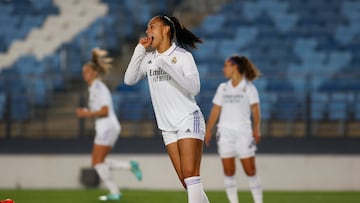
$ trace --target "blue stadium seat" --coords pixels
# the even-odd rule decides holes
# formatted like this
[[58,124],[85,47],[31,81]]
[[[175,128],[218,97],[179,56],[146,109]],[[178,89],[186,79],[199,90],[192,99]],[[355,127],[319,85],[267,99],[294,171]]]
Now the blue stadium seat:
[[132,92],[136,92],[140,91],[140,85],[136,84],[138,85],[132,85],[130,86],[125,84],[125,83],[121,83],[117,86],[116,91],[119,92],[123,93]]
[[298,56],[302,56],[307,53],[311,52],[316,49],[317,44],[317,40],[313,38],[310,38],[306,39],[299,39],[295,41],[294,51]]
[[27,96],[23,94],[14,94],[12,95],[11,96],[11,120],[19,121],[23,121],[27,120],[31,118],[30,113],[30,105]]
[[155,115],[151,101],[149,99],[148,103],[145,103],[144,110],[144,119],[149,120],[155,120]]
[[336,70],[337,70],[346,66],[350,63],[352,56],[352,54],[348,52],[342,51],[334,51],[330,53],[328,64],[327,63],[329,69],[332,69],[329,71]]
[[52,90],[57,91],[64,91],[65,89],[65,83],[64,74],[61,68],[61,57],[59,53],[56,53],[56,54],[45,57],[42,62],[44,65],[46,72],[46,76],[51,79],[50,80],[49,82],[51,83]]
[[303,98],[297,98],[295,94],[289,93],[285,93],[287,94],[282,94],[278,96],[277,101],[273,106],[274,119],[279,120],[286,121],[290,121],[303,120],[304,116],[304,101],[300,100]]
[[[249,44],[251,44],[256,38],[259,32],[259,30],[257,27],[253,26],[243,26],[241,27],[236,29],[235,38],[233,41],[233,45],[232,46],[236,45],[237,47],[242,48]],[[233,29],[232,27],[231,29]]]
[[202,28],[206,33],[211,34],[221,29],[222,26],[225,22],[225,16],[223,15],[213,15],[206,17],[206,18],[201,26],[202,26]]
[[119,119],[121,120],[134,121],[138,121],[143,120],[145,115],[144,108],[146,103],[142,100],[145,100],[141,94],[133,93],[132,94],[128,93],[126,94],[122,94],[123,101],[120,106],[120,112]]
[[52,0],[43,0],[39,1],[35,0],[29,0],[25,1],[21,0],[13,0],[8,2],[0,2],[0,30],[3,30],[0,34],[3,38],[4,43],[0,44],[0,51],[5,52],[14,40],[19,40],[24,39],[31,30],[32,29],[41,26],[47,16],[53,14],[59,14],[59,9],[57,8]]
[[[243,10],[243,14],[247,19],[252,20],[253,20],[261,14],[262,10],[261,5],[256,3],[257,2],[245,2],[243,7],[245,8]],[[236,7],[236,5],[235,3],[231,4],[235,7]]]
[[196,97],[198,104],[199,105],[202,112],[206,120],[209,116],[210,112],[213,105],[212,100],[215,93],[215,90],[211,91],[207,90],[202,90],[200,94]]
[[331,96],[329,106],[329,119],[332,120],[338,120],[343,121],[348,119],[348,111],[349,95],[345,93],[333,93]]
[[350,106],[353,108],[351,110],[354,114],[354,119],[356,120],[360,120],[360,94],[357,94],[353,103],[354,104]]
[[115,113],[119,120],[120,114],[120,110],[121,106],[120,108],[122,102],[121,93],[115,92],[112,93],[112,98],[113,106]]
[[217,54],[218,49],[217,49],[219,45],[218,41],[213,39],[209,39],[204,43],[199,45],[199,48],[193,52],[195,58],[201,60],[206,60],[212,57],[215,57]]
[[208,76],[209,72],[209,68],[207,66],[203,65],[199,65],[197,66],[198,70],[201,83],[202,82],[206,82],[206,77]]
[[6,95],[4,93],[0,93],[0,120],[3,120],[5,115],[6,105],[5,107],[6,103]]
[[27,87],[30,88],[29,93],[30,96],[31,94],[32,104],[36,107],[45,107],[49,102],[49,92],[47,88],[48,84],[47,86],[45,79],[41,78],[37,78],[31,82],[30,85],[32,86],[28,87],[30,86]]
[[273,111],[273,106],[277,101],[277,95],[273,93],[270,93],[265,91],[261,91],[259,92],[260,102],[261,116],[263,120],[271,120],[273,117],[274,112]]
[[266,102],[261,102],[260,106],[261,108],[261,119],[265,121],[268,121],[272,119],[272,114],[273,116],[272,109],[272,104],[265,101]]
[[311,94],[311,101],[310,106],[311,104],[310,115],[311,120],[318,121],[324,120],[327,118],[329,102],[329,98],[328,94],[324,93],[320,93],[314,92],[315,93]]
[[7,93],[22,93],[22,94],[26,93],[26,85],[23,80],[22,81],[19,74],[15,68],[6,68],[1,71],[0,76],[2,82],[4,87],[7,87],[3,90]]
[[267,85],[267,79],[263,78],[259,78],[257,79],[253,82],[258,91],[258,92],[262,92],[266,89]]
[[348,118],[347,111],[347,105],[345,103],[339,102],[331,102],[329,106],[329,119],[332,120],[338,120],[343,121],[347,119]]
[[298,93],[303,93],[307,92],[308,88],[308,82],[310,82],[306,80],[305,76],[299,75],[298,78],[295,78],[291,80],[292,85],[293,83],[294,90]]

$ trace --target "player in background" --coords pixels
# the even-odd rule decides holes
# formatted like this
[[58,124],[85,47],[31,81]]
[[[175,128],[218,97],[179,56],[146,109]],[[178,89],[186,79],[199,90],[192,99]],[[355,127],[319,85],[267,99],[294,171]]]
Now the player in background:
[[109,153],[116,142],[118,138],[121,128],[120,124],[114,112],[113,107],[111,94],[109,90],[101,80],[100,77],[108,72],[111,65],[109,64],[112,59],[106,58],[106,51],[98,49],[94,49],[92,53],[92,58],[90,62],[86,63],[83,67],[83,78],[89,87],[89,109],[85,108],[78,108],[76,111],[77,117],[82,118],[95,118],[95,123],[96,133],[92,153],[92,164],[103,183],[109,189],[110,193],[99,197],[99,200],[105,201],[110,200],[120,200],[121,196],[119,188],[111,174],[111,169],[124,169],[131,170],[139,181],[142,179],[142,174],[138,164],[136,161],[124,162],[106,158]]
[[[249,186],[255,203],[263,203],[262,187],[259,176],[257,175],[255,161],[256,144],[260,143],[260,122],[261,118],[258,92],[252,81],[256,79],[260,74],[260,72],[249,59],[243,56],[237,56],[235,55],[225,60],[223,71],[225,77],[230,80],[219,85],[213,99],[213,105],[207,123],[205,143],[208,147],[212,136],[212,129],[218,120],[216,138],[217,139],[218,153],[222,160],[224,175],[224,182],[226,193],[230,203],[238,203],[238,197],[236,180],[235,176],[236,166],[236,158],[239,158],[245,173],[246,173]],[[251,113],[253,119],[251,120]]]
[[[188,199],[188,203],[207,203],[208,199],[204,191],[200,175],[200,168],[203,146],[203,141],[205,134],[205,123],[201,111],[194,98],[200,91],[200,82],[198,70],[192,55],[186,48],[196,48],[195,43],[202,43],[201,39],[189,31],[180,23],[176,17],[171,17],[163,15],[159,15],[152,18],[149,22],[146,32],[147,36],[139,39],[139,40],[125,74],[124,80],[127,85],[133,85],[146,76],[148,80],[150,93],[158,127],[162,132],[163,140],[172,163],[182,184],[187,191]],[[150,47],[156,50],[149,52],[145,50]],[[178,45],[171,41],[176,37]]]

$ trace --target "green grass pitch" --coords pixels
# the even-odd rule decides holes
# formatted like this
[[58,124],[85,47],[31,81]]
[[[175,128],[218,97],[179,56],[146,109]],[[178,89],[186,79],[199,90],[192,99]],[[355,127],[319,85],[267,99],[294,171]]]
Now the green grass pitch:
[[[100,203],[97,199],[98,196],[107,192],[103,190],[93,189],[86,189],[82,190],[0,190],[0,199],[12,198],[16,203]],[[360,192],[264,192],[264,203],[360,203]],[[125,203],[187,203],[186,191],[169,191],[133,190],[122,190],[123,198],[118,202]],[[211,203],[226,203],[228,202],[224,191],[207,191],[207,194]],[[239,202],[244,203],[252,203],[252,200],[250,192],[239,192]]]

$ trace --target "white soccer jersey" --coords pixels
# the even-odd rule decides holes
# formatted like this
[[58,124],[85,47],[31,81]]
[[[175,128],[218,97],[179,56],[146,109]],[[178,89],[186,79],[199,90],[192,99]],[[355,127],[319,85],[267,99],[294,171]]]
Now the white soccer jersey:
[[194,97],[200,90],[200,83],[198,70],[191,53],[173,44],[168,50],[161,54],[156,51],[150,52],[146,52],[146,50],[140,43],[136,46],[135,50],[125,74],[124,80],[126,84],[131,85],[136,83],[147,75],[151,98],[158,126],[162,131],[176,131],[184,119],[195,111],[200,111],[200,109],[196,103]]
[[228,82],[222,83],[218,86],[216,93],[213,99],[213,103],[217,105],[221,106],[221,112],[218,124],[218,128],[225,128],[234,130],[238,131],[247,132],[252,131],[251,120],[251,105],[259,102],[259,98],[257,90],[255,86],[249,81],[244,79],[235,87],[233,86],[230,79]]
[[111,94],[109,90],[106,86],[101,80],[97,79],[95,79],[89,88],[89,104],[88,104],[91,111],[99,111],[103,106],[107,106],[108,108],[108,116],[106,117],[100,118],[96,118],[95,123],[95,127],[97,132],[103,132],[110,128],[115,128],[119,129],[120,125],[114,111],[113,106]]

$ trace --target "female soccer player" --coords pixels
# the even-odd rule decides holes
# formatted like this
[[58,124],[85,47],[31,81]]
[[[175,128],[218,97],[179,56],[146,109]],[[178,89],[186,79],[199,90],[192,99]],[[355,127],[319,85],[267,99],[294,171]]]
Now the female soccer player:
[[[236,167],[235,158],[239,158],[243,168],[248,178],[248,182],[251,189],[252,195],[255,203],[262,203],[262,187],[259,177],[256,173],[255,156],[256,145],[260,140],[260,109],[258,92],[252,81],[258,77],[260,72],[252,63],[249,59],[243,56],[232,56],[224,61],[223,72],[228,81],[219,85],[213,100],[213,106],[210,113],[207,124],[205,140],[205,144],[209,146],[212,135],[212,130],[219,117],[217,128],[217,136],[218,152],[221,158],[225,177],[224,178],[226,193],[230,203],[238,203],[237,186],[235,176]],[[251,112],[253,119],[253,125],[251,121]]]
[[[205,124],[204,119],[199,107],[196,103],[194,96],[200,92],[200,82],[198,70],[191,53],[183,48],[196,48],[195,43],[201,43],[201,39],[196,36],[188,30],[180,23],[176,17],[160,16],[155,16],[150,20],[146,31],[147,37],[140,38],[127,69],[125,75],[124,80],[126,84],[131,85],[135,84],[141,79],[147,76],[153,106],[158,126],[162,133],[163,139],[167,149],[168,154],[180,180],[183,185],[187,190],[189,203],[207,203],[208,199],[204,192],[200,176],[200,167],[202,152],[203,141],[205,134]],[[155,49],[153,52],[146,52],[146,48],[151,47]],[[178,45],[171,42],[176,37]]]
[[106,158],[109,153],[116,142],[121,129],[121,127],[113,109],[111,94],[109,90],[99,77],[106,73],[107,73],[110,67],[109,58],[106,58],[106,52],[99,49],[94,49],[92,53],[92,60],[83,66],[83,77],[89,88],[89,109],[83,108],[78,108],[76,113],[79,118],[95,118],[95,122],[96,134],[93,147],[92,156],[92,165],[107,188],[111,192],[107,195],[100,196],[99,199],[103,201],[110,200],[120,200],[121,196],[120,190],[111,175],[111,169],[124,169],[131,170],[139,181],[142,179],[142,174],[137,162],[133,161],[128,162],[118,161]]

